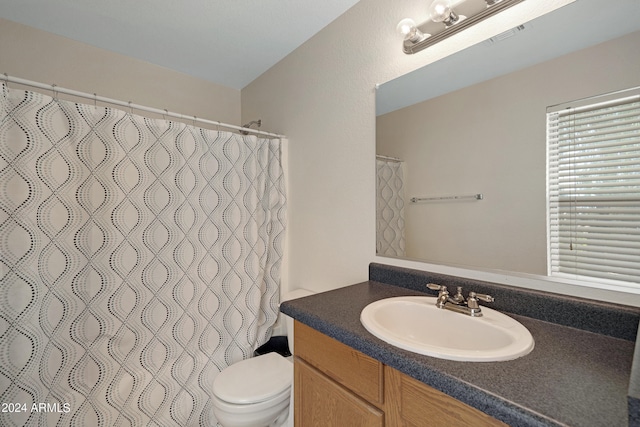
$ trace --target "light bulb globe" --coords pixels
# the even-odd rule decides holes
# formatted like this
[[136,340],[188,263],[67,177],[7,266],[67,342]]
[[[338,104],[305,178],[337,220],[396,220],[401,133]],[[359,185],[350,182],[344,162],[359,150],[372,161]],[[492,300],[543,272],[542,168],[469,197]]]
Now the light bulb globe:
[[446,20],[451,16],[452,10],[451,6],[450,1],[446,0],[436,0],[429,6],[429,14],[432,21],[437,22],[442,22]]
[[410,34],[416,30],[416,25],[413,20],[409,18],[405,18],[399,22],[396,28],[397,32],[403,39],[407,39],[410,35]]

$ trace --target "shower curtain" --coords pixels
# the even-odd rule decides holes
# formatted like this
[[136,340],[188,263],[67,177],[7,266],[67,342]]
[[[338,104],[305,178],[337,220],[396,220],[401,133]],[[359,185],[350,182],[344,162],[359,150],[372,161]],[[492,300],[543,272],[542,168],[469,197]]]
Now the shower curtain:
[[115,109],[74,103],[4,86],[0,98],[0,396],[0,426],[216,426],[212,410],[212,383],[219,371],[232,363],[251,356],[254,349],[268,339],[278,314],[280,273],[285,225],[285,200],[280,141],[207,130],[175,122],[145,118]]
[[376,220],[376,253],[382,256],[405,257],[405,230],[404,207],[404,187],[403,162],[376,159],[377,175]]

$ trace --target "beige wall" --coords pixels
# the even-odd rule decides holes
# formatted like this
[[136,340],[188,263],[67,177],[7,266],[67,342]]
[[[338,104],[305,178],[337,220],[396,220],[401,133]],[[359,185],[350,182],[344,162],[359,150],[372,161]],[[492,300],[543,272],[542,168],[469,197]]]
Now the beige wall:
[[546,179],[545,114],[547,106],[635,86],[639,83],[640,61],[637,50],[640,45],[640,31],[630,35],[498,78],[463,89],[378,117],[376,131],[377,153],[405,159],[407,199],[418,196],[483,193],[484,201],[407,204],[405,208],[407,257],[416,259],[546,275]]
[[215,84],[155,65],[98,48],[0,18],[0,74],[6,73],[10,76],[58,86],[110,98],[183,114],[236,125],[240,125],[240,91]]
[[315,290],[326,290],[366,280],[369,262],[378,262],[469,276],[508,284],[640,305],[640,297],[564,284],[558,284],[536,277],[458,269],[437,265],[375,257],[375,86],[469,46],[480,38],[494,35],[571,1],[543,0],[523,3],[448,40],[415,55],[403,55],[395,29],[397,22],[404,17],[413,17],[419,22],[427,18],[424,3],[411,0],[362,0],[356,5],[314,37],[242,90],[242,118],[260,117],[276,131],[289,136],[289,260],[287,288],[305,287]]

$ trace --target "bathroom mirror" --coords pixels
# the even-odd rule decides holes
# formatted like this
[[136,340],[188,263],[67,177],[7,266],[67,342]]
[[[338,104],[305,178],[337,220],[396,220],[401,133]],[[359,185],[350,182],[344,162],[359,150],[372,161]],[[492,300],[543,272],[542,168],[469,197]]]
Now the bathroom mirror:
[[640,19],[640,3],[636,0],[617,0],[605,3],[594,0],[578,0],[503,34],[379,86],[376,94],[377,214],[377,254],[438,264],[526,273],[543,276],[547,274],[546,166],[546,109],[550,106],[640,85]]

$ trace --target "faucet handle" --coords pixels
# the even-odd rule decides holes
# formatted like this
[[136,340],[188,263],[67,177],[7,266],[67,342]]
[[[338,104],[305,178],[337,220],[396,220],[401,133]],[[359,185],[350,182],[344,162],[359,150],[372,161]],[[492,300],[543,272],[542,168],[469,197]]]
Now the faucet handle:
[[495,301],[494,297],[491,296],[486,294],[478,294],[474,292],[471,292],[469,296],[472,297],[474,297],[484,302],[493,302]]
[[447,287],[443,285],[440,285],[432,283],[429,283],[425,286],[428,288],[432,290],[437,290],[443,292],[447,292]]
[[484,302],[492,302],[495,300],[492,296],[484,294],[478,294],[474,292],[470,292],[467,301],[467,305],[469,309],[475,310],[480,308],[478,304],[478,300],[480,300]]

